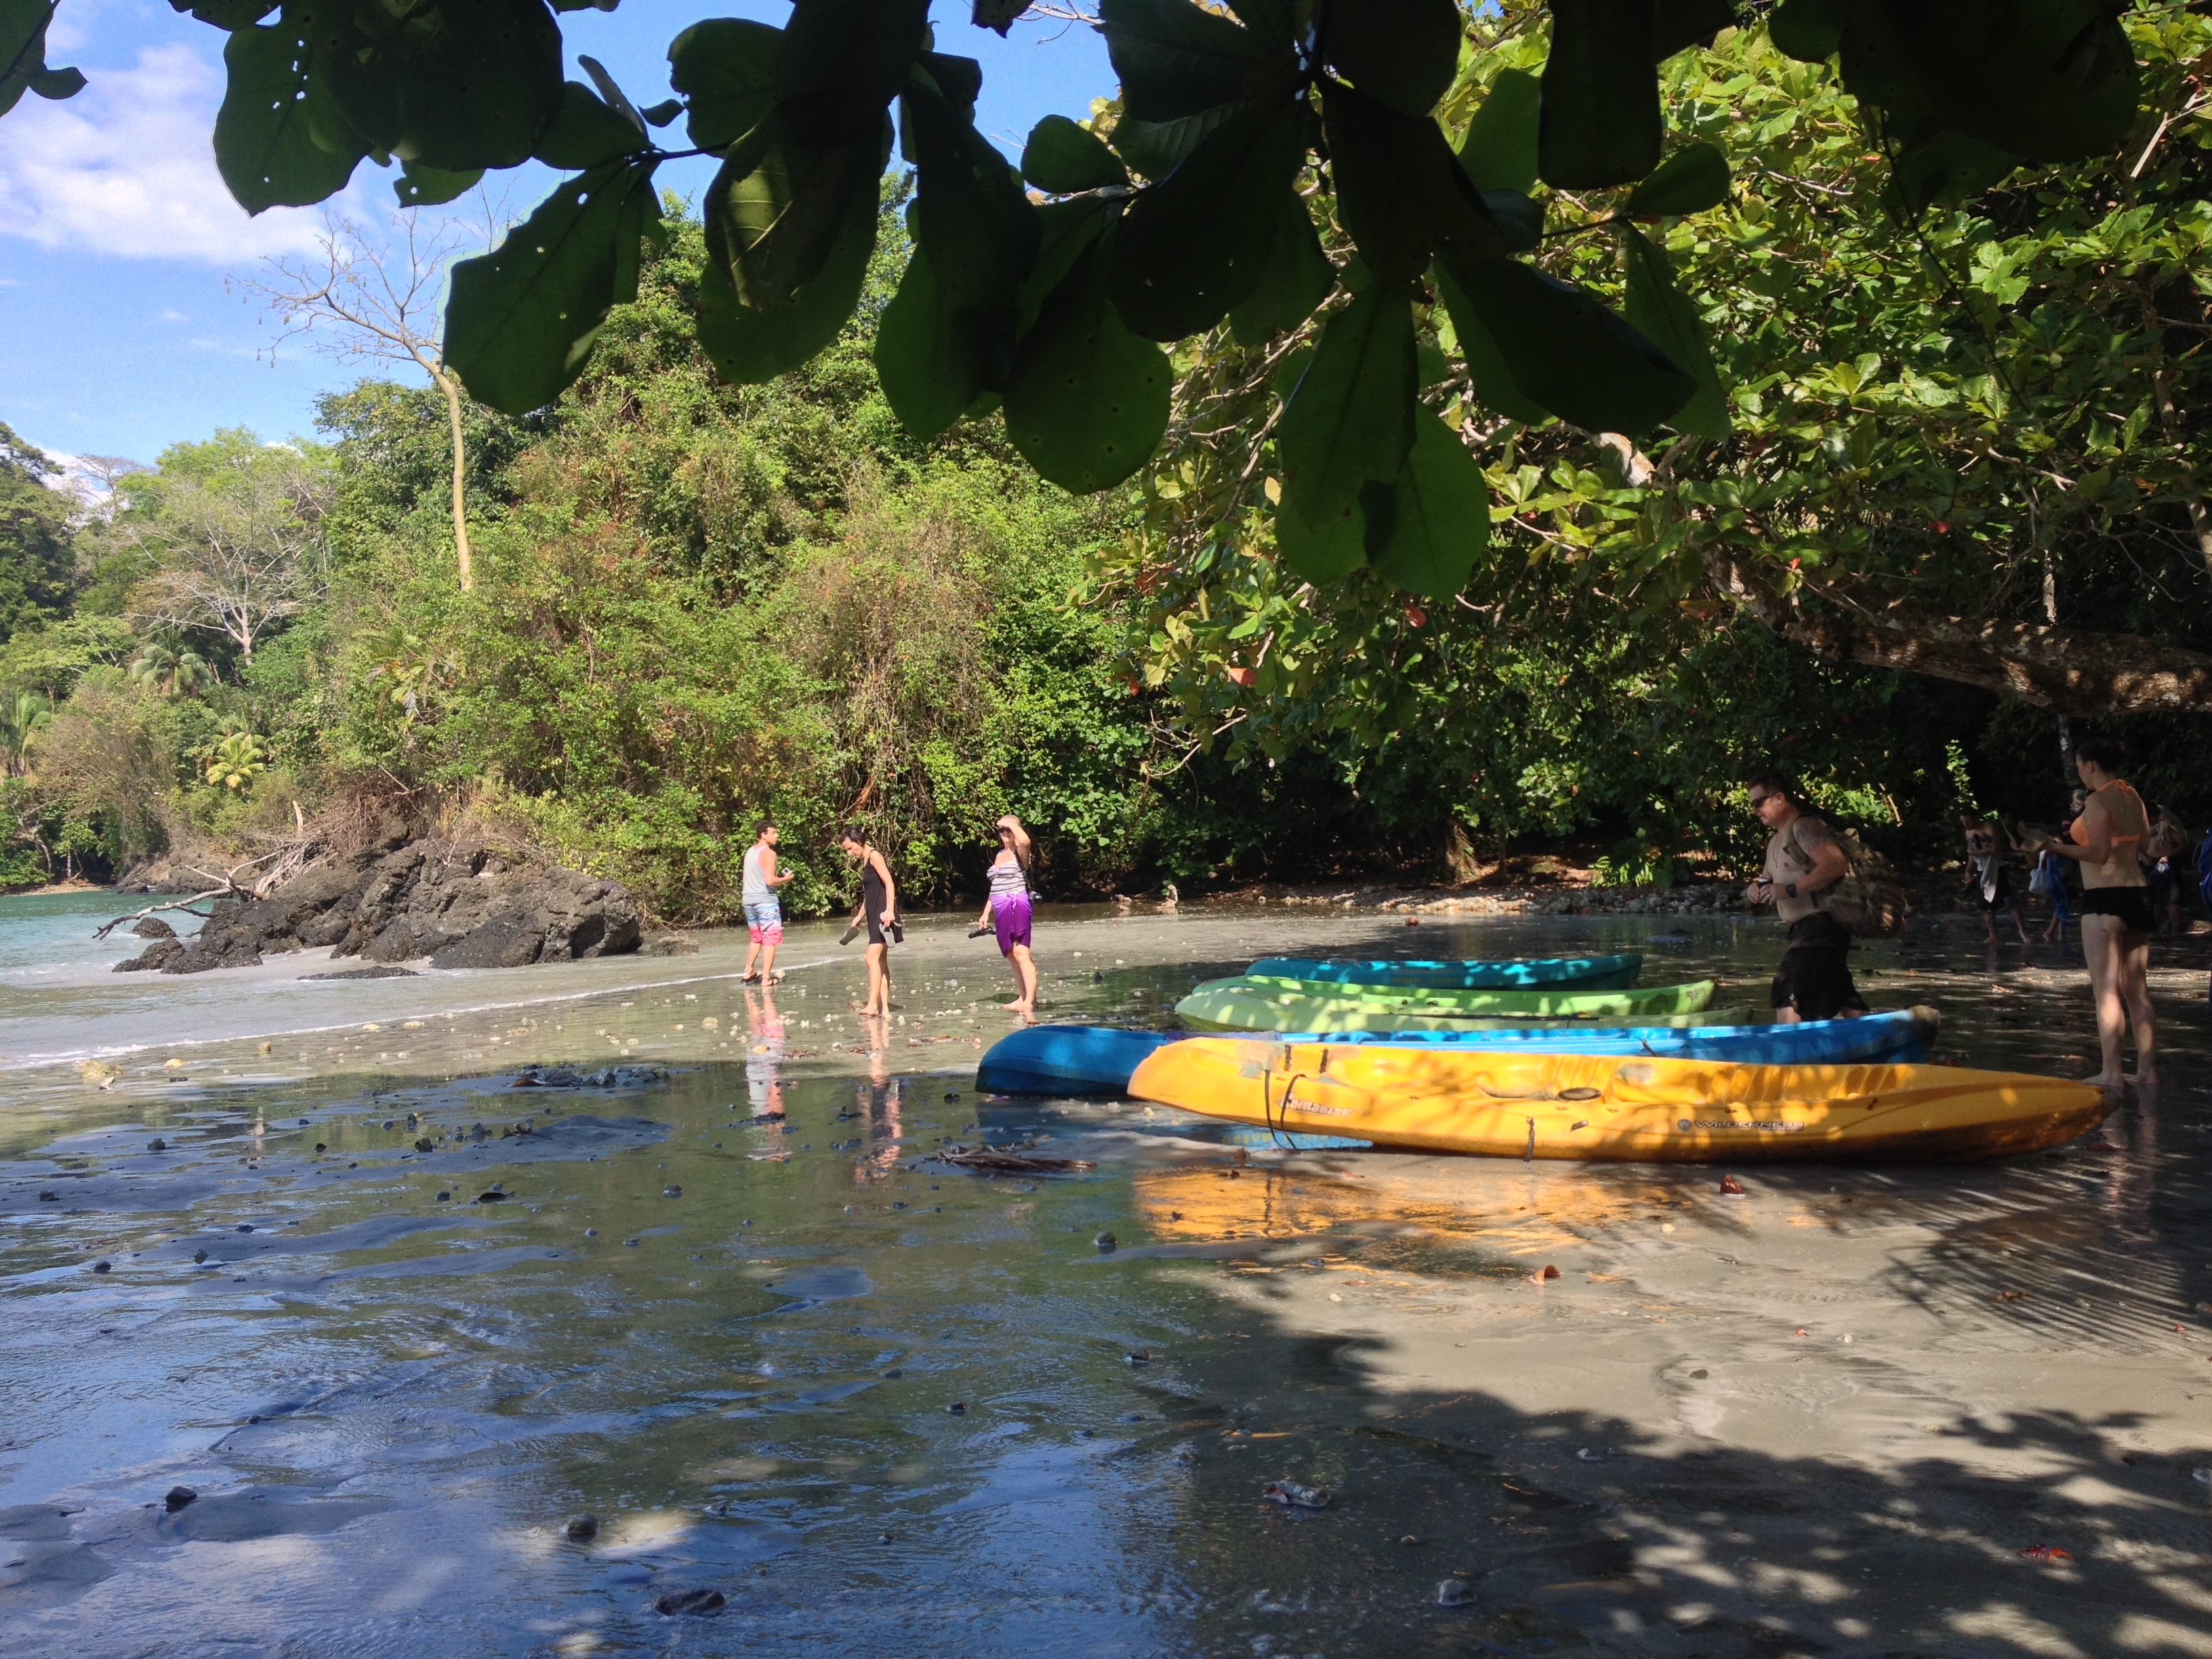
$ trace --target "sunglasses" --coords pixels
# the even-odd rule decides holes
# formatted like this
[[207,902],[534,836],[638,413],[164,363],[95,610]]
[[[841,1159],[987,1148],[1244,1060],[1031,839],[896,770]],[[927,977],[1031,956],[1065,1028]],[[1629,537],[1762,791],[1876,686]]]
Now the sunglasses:
[[1781,798],[1777,794],[1771,793],[1761,794],[1755,794],[1749,797],[1749,803],[1755,811],[1768,802]]

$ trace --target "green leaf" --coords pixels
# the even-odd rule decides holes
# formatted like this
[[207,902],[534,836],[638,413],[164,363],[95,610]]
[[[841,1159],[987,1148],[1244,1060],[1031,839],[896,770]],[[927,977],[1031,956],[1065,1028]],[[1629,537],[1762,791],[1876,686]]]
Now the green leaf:
[[1113,250],[1108,287],[1122,321],[1140,336],[1160,341],[1176,341],[1211,326],[1257,288],[1265,270],[1279,218],[1280,194],[1291,185],[1304,152],[1296,141],[1292,105],[1286,101],[1269,108],[1249,107],[1220,128],[1165,179],[1139,195],[1125,211]]
[[1324,59],[1362,92],[1410,116],[1426,116],[1449,87],[1456,71],[1463,24],[1455,0],[1358,0],[1358,3],[1334,5],[1323,14],[1327,24],[1321,45]]
[[1534,252],[1541,242],[1545,217],[1544,205],[1530,196],[1510,191],[1491,190],[1481,192],[1485,206],[1504,237],[1504,251],[1511,254]]
[[963,416],[985,388],[988,356],[986,336],[990,319],[985,314],[957,309],[946,302],[922,248],[915,247],[897,293],[881,317],[873,352],[879,382],[895,415],[910,434],[924,442],[939,436]]
[[1163,179],[1200,146],[1212,133],[1246,106],[1241,102],[1228,102],[1169,121],[1150,122],[1123,114],[1111,134],[1113,147],[1128,166],[1147,179]]
[[328,78],[330,92],[348,124],[374,149],[447,171],[508,167],[526,161],[561,108],[562,84],[561,34],[544,0],[426,0],[407,9],[404,28],[380,5],[339,6],[304,6],[318,79]]
[[1298,30],[1299,0],[1227,0],[1229,9],[1249,32],[1273,45],[1287,46],[1293,43]]
[[2022,158],[1991,146],[1967,134],[1947,128],[1936,131],[1898,153],[1890,185],[1883,194],[1893,210],[1909,217],[1937,203],[1960,204],[1981,194],[2020,165]]
[[687,100],[687,131],[693,146],[711,150],[722,150],[759,125],[774,102],[781,30],[751,20],[724,18],[702,21],[684,29],[669,46],[670,86]]
[[1720,29],[1736,24],[1737,0],[1657,0],[1653,47],[1653,62],[1659,63],[1693,45],[1709,46]]
[[1410,416],[1416,388],[1417,364],[1410,307],[1401,292],[1374,282],[1332,317],[1322,330],[1317,349],[1283,411],[1276,439],[1286,489],[1293,491],[1310,521],[1320,523],[1357,498],[1360,485],[1371,478],[1387,482],[1396,477],[1413,441]]
[[1008,439],[1041,476],[1076,494],[1093,493],[1124,481],[1147,460],[1166,428],[1173,370],[1165,351],[1126,329],[1108,299],[1105,250],[1094,245],[1045,301],[1035,326],[1022,341],[1005,393],[1004,416]]
[[1480,189],[1529,193],[1538,179],[1539,119],[1541,82],[1524,70],[1509,68],[1498,71],[1481,106],[1472,118],[1458,153],[1460,162]]
[[[1036,211],[1041,234],[1037,255],[1018,291],[1014,322],[1015,336],[1025,335],[1033,325],[1044,301],[1103,230],[1118,217],[1118,207],[1093,199],[1044,203]],[[1002,384],[1001,376],[988,384]]]
[[627,117],[579,82],[565,82],[559,112],[538,141],[534,159],[559,170],[584,170],[649,148],[651,140]]
[[1032,129],[1021,158],[1021,172],[1029,183],[1052,194],[1067,195],[1128,183],[1128,173],[1111,150],[1092,133],[1062,115],[1047,115]]
[[873,137],[824,151],[804,146],[788,137],[779,107],[730,149],[707,195],[704,216],[708,252],[726,270],[742,303],[758,310],[788,305],[799,289],[821,272],[841,234],[854,196],[865,191],[873,199],[889,152],[889,121],[879,112]]
[[2035,161],[2066,161],[2110,152],[2128,135],[2137,110],[2138,77],[2131,46],[2117,16],[2096,0],[1948,0],[1942,5],[1909,4],[1904,0],[1868,0],[1850,11],[1840,47],[1846,88],[1893,115],[1892,133],[1911,144],[1938,126],[1954,128],[1984,144]]
[[1695,380],[1655,345],[1586,290],[1559,281],[1519,261],[1451,261],[1450,273],[1497,346],[1517,390],[1561,418],[1584,429],[1636,434],[1649,431],[1681,410],[1697,392]]
[[[278,0],[170,0],[172,9],[228,33],[254,24],[277,9]],[[5,61],[11,44],[5,40],[6,29],[0,26],[0,61]],[[41,10],[44,7],[44,0],[37,0]]]
[[651,106],[640,112],[641,118],[650,126],[655,128],[665,128],[684,112],[685,106],[682,100],[671,98]]
[[1365,517],[1357,497],[1334,508],[1309,514],[1299,501],[1296,489],[1286,489],[1274,515],[1277,551],[1283,564],[1301,579],[1320,586],[1340,580],[1364,563]]
[[1632,217],[1656,217],[1693,214],[1717,205],[1728,199],[1731,176],[1725,157],[1717,145],[1699,141],[1679,149],[1632,191],[1621,210]]
[[918,67],[928,75],[939,91],[972,123],[982,80],[981,63],[971,58],[925,52],[918,60]]
[[1776,48],[1792,58],[1810,63],[1824,62],[1838,51],[1844,30],[1844,15],[1839,0],[1781,0],[1769,19],[1770,39]]
[[1028,8],[1029,0],[974,0],[971,15],[975,27],[990,28],[1003,38],[1008,34],[1012,24]]
[[1281,191],[1275,229],[1258,286],[1230,313],[1233,336],[1238,344],[1254,345],[1299,325],[1335,287],[1336,271],[1322,248],[1309,209],[1293,189]]
[[777,106],[793,139],[813,148],[831,149],[869,139],[890,100],[906,85],[910,70],[927,42],[927,0],[796,0],[784,27],[777,62]]
[[82,90],[87,83],[84,75],[75,68],[49,68],[31,75],[27,82],[30,90],[43,99],[58,101],[71,98]]
[[1425,269],[1435,249],[1449,246],[1471,258],[1492,257],[1504,250],[1504,238],[1464,169],[1458,164],[1433,118],[1408,117],[1351,88],[1332,87],[1326,96],[1324,123],[1336,188],[1339,217],[1370,269],[1384,282],[1410,280]]
[[916,158],[915,232],[950,303],[962,309],[1007,309],[1036,257],[1040,234],[1036,215],[1005,158],[938,94],[910,85],[904,97]]
[[1650,173],[1660,159],[1664,126],[1650,46],[1654,37],[1654,0],[1551,0],[1553,36],[1542,80],[1539,140],[1540,173],[1544,181],[1559,189],[1583,190],[1631,183]]
[[836,339],[857,304],[876,246],[881,216],[877,192],[853,191],[838,235],[821,270],[796,291],[788,305],[765,312],[744,306],[721,266],[709,259],[702,272],[696,337],[700,346],[724,380],[739,384],[758,383],[800,368]]
[[608,312],[636,269],[638,245],[654,206],[650,182],[656,160],[634,156],[604,165],[564,182],[491,253],[457,263],[453,270],[445,338],[445,358],[475,398],[503,413],[517,416],[552,403],[582,370]]
[[1414,441],[1400,473],[1389,484],[1370,483],[1361,493],[1364,520],[1363,541],[1367,562],[1378,575],[1402,589],[1424,597],[1443,598],[1460,591],[1489,539],[1487,487],[1480,466],[1442,419],[1424,406],[1413,411]]
[[252,215],[277,205],[305,205],[324,200],[343,187],[370,146],[352,134],[331,105],[322,76],[310,74],[310,54],[301,27],[288,21],[269,27],[246,27],[230,34],[223,52],[229,81],[214,128],[214,151],[219,171],[232,195]]
[[1693,396],[1668,419],[1676,430],[1717,440],[1726,439],[1731,429],[1729,408],[1696,305],[1679,288],[1663,247],[1632,226],[1623,226],[1627,269],[1624,307],[1626,319],[1663,350],[1674,362],[1686,370],[1697,386]]
[[481,170],[449,173],[411,162],[404,163],[400,175],[392,181],[395,196],[402,208],[436,205],[449,203],[475,186],[483,176]]
[[1110,60],[1120,80],[1125,115],[1152,123],[1177,120],[1245,97],[1244,76],[1264,59],[1288,53],[1219,13],[1202,9],[1182,0],[1100,0],[1098,28],[1106,38]]
[[1464,289],[1441,264],[1434,274],[1460,346],[1461,354],[1480,399],[1494,412],[1527,425],[1540,425],[1551,418],[1550,411],[1527,396],[1515,383],[1504,359],[1489,330]]

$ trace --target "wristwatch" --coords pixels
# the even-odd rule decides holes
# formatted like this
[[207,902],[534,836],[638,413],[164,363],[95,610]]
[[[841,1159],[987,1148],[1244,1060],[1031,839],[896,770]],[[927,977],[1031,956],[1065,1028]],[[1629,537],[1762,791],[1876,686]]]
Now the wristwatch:
[[1798,896],[1798,884],[1795,882],[1791,882],[1785,884],[1785,894],[1793,898]]

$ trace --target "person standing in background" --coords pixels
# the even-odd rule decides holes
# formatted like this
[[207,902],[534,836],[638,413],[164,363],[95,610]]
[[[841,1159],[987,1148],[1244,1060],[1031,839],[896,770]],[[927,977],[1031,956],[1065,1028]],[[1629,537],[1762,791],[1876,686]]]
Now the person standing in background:
[[841,831],[841,845],[846,855],[861,865],[861,897],[853,920],[854,930],[865,927],[868,939],[866,955],[867,975],[866,1001],[860,1011],[864,1017],[885,1017],[889,1012],[888,947],[892,939],[903,938],[897,920],[896,881],[883,854],[868,844],[865,830],[854,824]]
[[1003,957],[1008,961],[1015,980],[1018,998],[1010,1006],[1013,1012],[1033,1012],[1037,996],[1037,975],[1031,952],[1033,909],[1026,880],[1032,849],[1032,840],[1017,816],[1007,814],[995,822],[1000,847],[988,870],[988,893],[978,931],[988,926],[994,933]]
[[2000,912],[2009,911],[2023,945],[2030,943],[2019,898],[2014,890],[2006,841],[1996,825],[1977,814],[1960,814],[1966,845],[1966,884],[1977,890],[1977,903],[1984,918],[1987,944],[1994,947],[1998,942],[1996,917]]
[[2146,981],[2153,922],[2143,868],[2136,855],[2150,836],[2149,817],[2137,793],[2115,773],[2121,756],[2117,744],[2094,736],[2075,744],[2075,768],[2089,793],[2067,840],[2045,843],[2063,858],[2080,865],[2082,879],[2081,928],[2099,1030],[2102,1061],[2099,1073],[2086,1081],[2101,1088],[2118,1089],[2124,1082],[2120,1049],[2131,1023],[2136,1043],[2138,1087],[2155,1088],[2157,1081],[2154,1015]]
[[1858,1017],[1868,1011],[1847,965],[1851,933],[1819,904],[1819,896],[1850,873],[1850,860],[1825,822],[1802,811],[1793,793],[1779,775],[1770,772],[1753,776],[1747,787],[1751,805],[1771,834],[1763,874],[1747,885],[1745,895],[1755,906],[1772,902],[1789,927],[1789,945],[1771,983],[1771,1000],[1778,1023]]
[[774,963],[782,937],[782,921],[776,889],[794,878],[779,870],[776,849],[781,836],[774,823],[761,824],[755,842],[744,854],[742,870],[741,900],[748,927],[749,949],[741,983],[776,982]]
[[2181,872],[2188,845],[2188,833],[2166,807],[2159,808],[2144,854],[2148,887],[2153,914],[2160,937],[2175,938],[2180,934]]
[[[2047,878],[2045,896],[2051,905],[2052,915],[2042,935],[2044,941],[2063,943],[2072,916],[2072,866],[2045,844],[2037,854],[2038,868]],[[2057,828],[2057,837],[2063,842],[2070,835],[2072,825],[2079,818],[2086,800],[2086,792],[2077,789],[2073,792],[2067,814]]]

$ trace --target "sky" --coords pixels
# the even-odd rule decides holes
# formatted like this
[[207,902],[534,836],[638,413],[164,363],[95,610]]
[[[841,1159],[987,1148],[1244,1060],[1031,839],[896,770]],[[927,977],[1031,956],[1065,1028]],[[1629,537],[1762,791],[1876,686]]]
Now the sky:
[[[210,134],[223,93],[222,33],[156,0],[62,0],[49,36],[48,64],[81,68],[90,85],[67,102],[27,96],[0,123],[0,420],[55,457],[100,454],[152,463],[166,446],[242,425],[270,440],[312,433],[313,398],[374,372],[289,340],[237,288],[270,259],[312,253],[324,222],[322,209],[274,210],[251,218],[230,199],[214,167]],[[1079,118],[1115,84],[1102,40],[1088,28],[1043,19],[1018,22],[1007,41],[970,24],[967,0],[933,0],[939,48],[981,59],[985,70],[978,124],[1012,158],[1035,121],[1053,112]],[[574,55],[597,58],[640,107],[668,97],[666,42],[702,16],[741,15],[781,24],[790,9],[785,0],[625,0],[612,14],[587,9],[560,15],[573,79],[586,80]],[[392,206],[389,173],[365,161],[331,207],[365,224],[383,222]],[[521,216],[561,176],[532,164],[487,179],[507,188],[513,216]],[[712,175],[713,162],[695,160],[663,167],[659,185],[696,199]],[[663,142],[682,143],[680,122]]]

